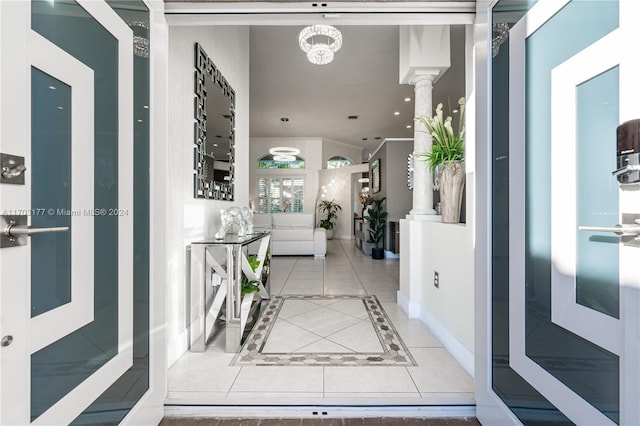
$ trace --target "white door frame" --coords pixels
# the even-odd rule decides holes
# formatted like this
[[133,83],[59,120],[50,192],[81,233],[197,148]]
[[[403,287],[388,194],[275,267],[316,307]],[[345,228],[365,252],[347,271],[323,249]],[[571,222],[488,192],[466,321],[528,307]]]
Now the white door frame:
[[149,30],[150,46],[150,133],[149,138],[150,172],[150,221],[149,225],[150,235],[149,248],[150,264],[149,287],[150,308],[149,329],[149,387],[147,391],[125,417],[122,424],[140,425],[145,424],[158,424],[164,415],[164,402],[167,392],[167,383],[166,298],[167,281],[166,276],[166,252],[165,235],[168,224],[166,220],[166,170],[168,137],[167,122],[168,48],[168,28],[164,13],[165,9],[163,0],[143,0],[149,9],[150,26]]
[[476,0],[475,38],[475,58],[476,78],[475,82],[476,104],[476,229],[475,272],[476,283],[475,290],[475,384],[476,416],[483,419],[489,424],[502,425],[522,424],[492,389],[492,359],[491,344],[492,304],[491,291],[492,273],[491,264],[492,249],[491,232],[492,182],[491,167],[492,163],[491,134],[491,93],[492,89],[491,48],[492,22],[491,9],[498,0]]

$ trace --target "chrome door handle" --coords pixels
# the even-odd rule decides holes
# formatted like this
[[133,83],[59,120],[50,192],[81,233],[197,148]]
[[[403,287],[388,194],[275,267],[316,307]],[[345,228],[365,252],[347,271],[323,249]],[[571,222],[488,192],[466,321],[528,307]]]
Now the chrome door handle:
[[27,244],[28,237],[38,234],[54,232],[62,232],[69,231],[69,227],[44,227],[40,228],[27,225],[28,219],[27,215],[0,215],[0,248],[5,248],[23,246]]
[[29,237],[37,234],[57,232],[64,232],[69,230],[69,227],[55,227],[41,228],[24,225],[10,224],[3,230],[3,235],[10,238],[15,238],[23,236],[27,236]]
[[581,231],[594,232],[610,232],[620,236],[636,236],[640,235],[640,224],[619,224],[612,227],[585,226],[580,226],[577,228]]
[[636,171],[640,171],[640,165],[638,164],[628,164],[612,172],[612,175],[617,177],[618,176],[623,174],[630,173]]

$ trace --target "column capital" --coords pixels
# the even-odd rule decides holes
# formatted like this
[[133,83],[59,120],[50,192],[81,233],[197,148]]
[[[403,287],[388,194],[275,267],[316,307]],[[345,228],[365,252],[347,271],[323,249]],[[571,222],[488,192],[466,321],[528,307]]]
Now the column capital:
[[435,81],[438,76],[433,74],[421,73],[417,73],[411,77],[410,84],[416,86],[416,88],[420,88],[427,87],[432,88]]

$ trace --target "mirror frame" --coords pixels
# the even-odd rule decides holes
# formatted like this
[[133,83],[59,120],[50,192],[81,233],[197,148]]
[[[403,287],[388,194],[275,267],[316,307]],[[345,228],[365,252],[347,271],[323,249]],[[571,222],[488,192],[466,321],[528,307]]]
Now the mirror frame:
[[[235,138],[235,92],[200,44],[196,42],[195,47],[195,96],[194,101],[195,105],[194,158],[194,197],[208,199],[228,201],[234,201]],[[227,183],[206,179],[206,132],[207,124],[206,103],[207,99],[206,86],[206,78],[211,81],[231,103],[229,142],[229,161],[230,165],[229,174],[230,179]]]

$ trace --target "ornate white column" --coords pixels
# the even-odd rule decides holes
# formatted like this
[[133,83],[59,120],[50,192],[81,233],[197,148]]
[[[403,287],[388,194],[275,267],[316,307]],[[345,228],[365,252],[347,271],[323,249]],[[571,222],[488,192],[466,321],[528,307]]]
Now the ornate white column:
[[[448,25],[435,25],[431,26],[400,26],[399,82],[403,84],[409,84],[414,85],[415,116],[432,116],[432,99],[433,85],[438,79],[450,66],[450,29]],[[409,215],[414,218],[421,216],[427,220],[426,216],[432,216],[436,214],[433,204],[433,176],[423,159],[415,154],[429,152],[432,144],[431,137],[421,123],[416,122],[414,128],[414,171],[412,207]]]
[[[416,120],[414,128],[414,182],[411,215],[432,215],[436,213],[433,207],[433,173],[429,171],[423,158],[419,157],[417,154],[429,152],[432,145],[432,137],[426,131],[426,127],[420,122]],[[433,83],[436,76],[431,74],[424,74],[413,77],[411,84],[414,84],[414,91],[415,117],[425,116],[430,117],[432,114],[432,97]]]

